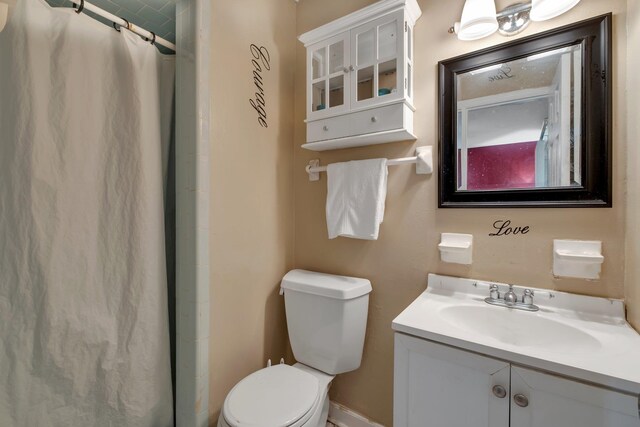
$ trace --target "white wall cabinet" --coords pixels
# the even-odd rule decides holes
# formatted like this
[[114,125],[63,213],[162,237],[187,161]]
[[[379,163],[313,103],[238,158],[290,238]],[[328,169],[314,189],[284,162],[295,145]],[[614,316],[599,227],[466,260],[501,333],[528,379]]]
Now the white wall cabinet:
[[394,409],[394,427],[621,427],[640,427],[638,397],[532,370],[478,354],[402,334],[395,333]]
[[415,139],[413,128],[413,27],[421,12],[416,0],[383,0],[377,3],[299,36],[307,50],[307,107],[307,143],[302,147],[316,151]]

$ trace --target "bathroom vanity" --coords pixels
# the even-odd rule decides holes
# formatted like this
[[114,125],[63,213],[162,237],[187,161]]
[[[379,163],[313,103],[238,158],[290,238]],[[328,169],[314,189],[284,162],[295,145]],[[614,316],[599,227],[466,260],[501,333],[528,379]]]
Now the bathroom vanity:
[[[622,301],[575,295],[531,288],[537,312],[488,304],[485,300],[489,297],[492,283],[429,274],[428,289],[395,319],[394,426],[475,427],[640,427],[640,337],[625,321]],[[513,290],[521,301],[525,288],[515,286]],[[500,295],[504,295],[509,286],[498,284]]]

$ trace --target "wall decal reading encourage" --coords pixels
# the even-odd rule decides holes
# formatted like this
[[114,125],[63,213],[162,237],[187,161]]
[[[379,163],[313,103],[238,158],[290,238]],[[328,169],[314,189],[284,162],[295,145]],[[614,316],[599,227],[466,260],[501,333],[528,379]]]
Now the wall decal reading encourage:
[[526,234],[530,231],[530,227],[528,226],[521,227],[517,226],[511,227],[511,220],[498,220],[493,223],[493,228],[497,231],[493,233],[489,233],[489,236],[495,237],[496,236],[505,236],[513,234],[514,235],[522,234],[522,235]]
[[250,44],[250,50],[252,57],[251,61],[253,68],[253,82],[255,86],[255,93],[254,98],[250,99],[250,103],[253,108],[258,114],[258,122],[262,127],[267,128],[268,126],[267,121],[266,102],[265,97],[263,73],[270,70],[270,55],[267,49],[263,46],[259,47],[254,44]]

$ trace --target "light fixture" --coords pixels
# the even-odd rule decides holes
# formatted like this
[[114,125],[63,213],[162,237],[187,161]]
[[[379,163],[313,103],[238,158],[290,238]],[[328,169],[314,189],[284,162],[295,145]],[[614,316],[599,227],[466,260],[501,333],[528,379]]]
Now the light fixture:
[[532,3],[530,15],[531,20],[536,21],[542,21],[554,18],[568,11],[578,4],[580,0],[532,0]]
[[460,40],[474,40],[482,38],[492,34],[498,29],[498,22],[496,16],[496,9],[494,0],[466,0],[462,14],[461,21],[455,25],[455,31]]
[[507,7],[500,12],[497,16],[500,34],[507,36],[512,36],[518,34],[528,27],[530,20],[530,15],[531,5],[526,3],[517,3]]
[[449,29],[449,33],[455,33],[460,40],[476,40],[491,35],[497,30],[504,36],[512,36],[518,34],[528,27],[530,21],[541,21],[551,19],[565,13],[578,4],[580,0],[533,0],[529,3],[517,3],[509,6],[497,13],[494,0],[466,0],[462,14],[461,21]]

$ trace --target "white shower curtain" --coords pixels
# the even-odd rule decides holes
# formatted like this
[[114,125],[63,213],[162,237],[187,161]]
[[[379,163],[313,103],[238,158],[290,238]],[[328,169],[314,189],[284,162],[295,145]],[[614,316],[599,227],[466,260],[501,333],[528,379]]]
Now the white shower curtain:
[[173,58],[159,54],[153,46],[126,30],[119,32],[71,10],[52,9],[41,0],[21,0],[0,37],[0,427],[172,426],[172,397],[164,240],[163,181],[170,137],[174,66]]

